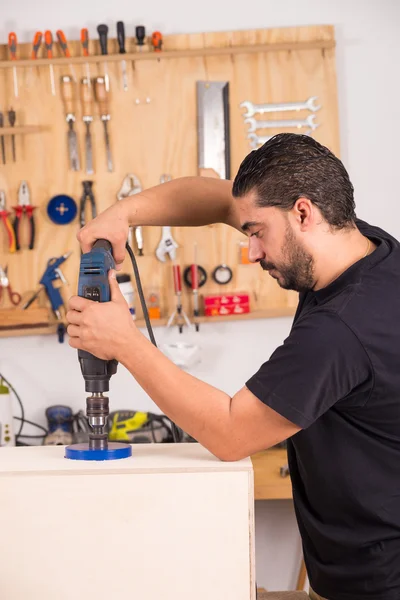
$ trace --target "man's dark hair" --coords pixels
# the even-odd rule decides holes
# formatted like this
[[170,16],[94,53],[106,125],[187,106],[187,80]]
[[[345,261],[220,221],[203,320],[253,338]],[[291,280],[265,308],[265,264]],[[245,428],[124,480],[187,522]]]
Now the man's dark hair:
[[306,197],[319,208],[325,220],[333,227],[339,229],[354,226],[355,214],[354,189],[343,163],[327,148],[309,136],[289,133],[282,133],[275,136],[258,149],[248,154],[241,164],[233,184],[233,197],[241,197],[252,191],[256,191],[258,207],[275,206],[287,211],[291,209],[299,197]]

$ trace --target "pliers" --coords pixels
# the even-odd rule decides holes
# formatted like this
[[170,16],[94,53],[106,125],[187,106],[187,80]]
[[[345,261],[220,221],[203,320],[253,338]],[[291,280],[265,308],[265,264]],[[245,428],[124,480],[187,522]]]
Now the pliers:
[[93,184],[93,181],[86,180],[82,181],[83,191],[80,201],[80,211],[79,215],[80,221],[80,226],[84,228],[85,222],[85,214],[86,204],[87,198],[90,201],[92,217],[93,219],[97,216],[97,212],[95,200],[92,188]]
[[0,218],[3,222],[8,235],[9,249],[9,253],[14,253],[16,249],[16,242],[14,230],[11,224],[9,217],[11,213],[7,210],[6,205],[6,201],[5,192],[2,190],[0,190]]
[[21,299],[21,294],[12,291],[7,274],[7,266],[4,270],[0,265],[0,301],[1,301],[4,289],[8,291],[9,298],[12,304],[16,306],[20,303]]
[[16,213],[13,226],[14,228],[16,246],[16,250],[20,250],[20,241],[19,237],[20,225],[23,213],[27,215],[30,230],[29,247],[30,251],[34,248],[35,234],[35,222],[33,216],[33,212],[36,207],[31,205],[30,198],[30,194],[27,182],[22,180],[18,193],[18,206],[13,207]]

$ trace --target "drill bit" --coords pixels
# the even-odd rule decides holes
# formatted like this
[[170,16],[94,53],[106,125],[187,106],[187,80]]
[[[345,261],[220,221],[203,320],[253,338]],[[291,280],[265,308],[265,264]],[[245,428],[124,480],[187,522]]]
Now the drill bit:
[[[16,113],[13,109],[12,106],[8,112],[8,119],[10,127],[14,127],[15,126],[16,118]],[[11,137],[12,145],[12,147],[13,161],[16,162],[15,138],[15,137],[14,133]]]
[[[4,139],[4,135],[1,135],[0,137],[2,154],[2,158],[3,164],[6,164],[5,147]],[[4,117],[2,112],[0,112],[0,128],[3,128],[4,126]]]

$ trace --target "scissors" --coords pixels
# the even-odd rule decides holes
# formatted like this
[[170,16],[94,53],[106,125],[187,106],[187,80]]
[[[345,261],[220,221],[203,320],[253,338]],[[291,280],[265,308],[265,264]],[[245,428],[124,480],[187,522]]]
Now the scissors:
[[5,267],[5,271],[0,265],[0,302],[2,298],[3,291],[7,289],[8,291],[9,298],[12,304],[16,306],[21,302],[21,296],[18,292],[13,292],[8,279],[7,274],[8,267]]

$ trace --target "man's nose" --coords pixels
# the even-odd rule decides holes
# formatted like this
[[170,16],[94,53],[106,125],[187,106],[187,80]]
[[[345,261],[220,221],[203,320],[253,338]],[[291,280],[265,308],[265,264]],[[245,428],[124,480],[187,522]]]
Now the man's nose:
[[260,260],[265,258],[265,254],[263,250],[262,246],[259,240],[257,240],[257,238],[250,237],[249,242],[248,253],[249,261],[253,263],[261,261]]

